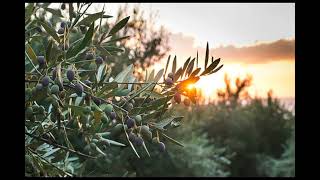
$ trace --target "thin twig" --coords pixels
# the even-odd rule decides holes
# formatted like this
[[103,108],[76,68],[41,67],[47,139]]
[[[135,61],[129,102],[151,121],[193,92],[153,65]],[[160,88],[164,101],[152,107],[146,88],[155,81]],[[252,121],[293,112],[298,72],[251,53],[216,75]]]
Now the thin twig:
[[94,159],[95,159],[97,158],[86,154],[84,154],[83,153],[73,150],[72,150],[66,147],[56,143],[53,143],[49,141],[48,140],[41,137],[38,137],[29,133],[25,132],[25,134],[36,139],[44,142],[48,144],[62,149],[66,151],[68,151],[72,153],[76,154],[83,157]]

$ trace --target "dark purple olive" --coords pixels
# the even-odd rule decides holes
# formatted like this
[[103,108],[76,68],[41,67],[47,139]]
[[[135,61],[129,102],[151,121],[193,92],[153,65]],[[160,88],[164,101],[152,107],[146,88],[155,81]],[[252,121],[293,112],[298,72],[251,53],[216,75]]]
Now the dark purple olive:
[[67,24],[65,23],[67,22],[61,22],[60,26],[61,28],[65,28]]
[[168,77],[168,78],[165,79],[165,84],[170,86],[173,85],[173,80],[172,79]]
[[143,145],[144,142],[143,139],[139,136],[135,138],[135,143],[138,147],[139,146]]
[[92,99],[97,106],[98,104],[98,106],[102,104],[102,102],[99,98],[93,97]]
[[95,61],[97,65],[99,65],[103,63],[103,60],[101,56],[97,56]]
[[49,76],[45,76],[42,80],[41,82],[43,86],[43,87],[47,87],[49,85],[50,81],[50,80]]
[[64,34],[64,28],[59,28],[57,33],[60,34]]
[[38,55],[37,60],[40,65],[44,65],[45,64],[45,60],[44,56],[39,56]]
[[61,6],[61,8],[63,11],[66,7],[64,2]]
[[116,119],[116,113],[115,112],[111,112],[109,116],[111,120],[112,119]]
[[133,127],[134,127],[135,123],[134,119],[129,117],[126,122],[127,126],[129,129]]
[[133,143],[135,143],[135,140],[137,137],[134,133],[130,132],[128,136],[130,141]]
[[66,74],[67,74],[67,77],[70,82],[73,80],[74,80],[75,74],[73,70],[69,69]]
[[161,152],[165,152],[165,144],[163,142],[159,142],[159,151]]
[[94,57],[93,53],[87,53],[85,58],[86,60],[90,60],[94,59]]
[[76,83],[75,85],[75,89],[76,93],[78,96],[82,96],[83,91],[83,87],[80,83]]

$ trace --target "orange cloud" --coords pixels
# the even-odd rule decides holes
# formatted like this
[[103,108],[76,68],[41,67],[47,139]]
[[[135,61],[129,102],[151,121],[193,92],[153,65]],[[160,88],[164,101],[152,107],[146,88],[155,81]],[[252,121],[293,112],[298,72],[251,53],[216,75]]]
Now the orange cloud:
[[273,42],[257,44],[252,46],[240,47],[239,48],[232,45],[212,49],[211,51],[213,56],[219,57],[227,61],[235,61],[245,63],[254,63],[252,64],[261,63],[265,63],[270,61],[289,60],[295,60],[295,40],[281,39]]
[[[249,46],[237,47],[234,45],[221,46],[216,48],[210,48],[210,55],[216,58],[221,58],[224,62],[254,64],[258,64],[284,60],[291,61],[295,61],[295,39],[282,39],[275,41],[256,44]],[[181,33],[171,34],[169,39],[169,43],[171,47],[171,52],[168,54],[176,54],[179,58],[185,59],[190,56],[195,57],[197,49],[200,57],[205,55],[205,43],[201,48],[197,47],[193,47],[194,42],[194,38],[191,36],[187,36]],[[210,47],[210,40],[209,45]]]

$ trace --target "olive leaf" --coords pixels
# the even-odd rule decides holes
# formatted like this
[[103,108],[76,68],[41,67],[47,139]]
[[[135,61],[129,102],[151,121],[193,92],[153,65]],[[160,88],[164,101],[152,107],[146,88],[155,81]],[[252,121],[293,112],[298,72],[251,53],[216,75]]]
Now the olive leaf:
[[209,75],[215,73],[220,70],[223,66],[224,65],[220,65],[220,66],[211,72],[210,71]]
[[110,36],[114,34],[124,27],[127,23],[130,17],[131,16],[129,16],[125,18],[120,21],[109,31],[108,36]]
[[209,45],[207,41],[206,51],[205,60],[204,70],[205,69],[207,68],[207,66],[209,58]]
[[[214,60],[207,69],[204,70],[200,75],[200,76],[205,75],[209,73],[216,67],[217,67],[220,61],[220,58],[219,58],[215,60]],[[213,57],[212,58],[213,60]]]
[[197,75],[201,70],[201,68],[198,68],[194,70],[190,75],[190,77],[193,77]]
[[99,12],[97,13],[88,15],[88,16],[84,18],[80,21],[78,23],[76,26],[78,26],[83,25],[88,26],[101,17],[104,12]]
[[172,73],[175,74],[176,74],[176,69],[177,64],[176,60],[177,62],[176,57],[175,55],[172,66]]
[[161,130],[165,130],[165,127],[173,121],[176,120],[182,119],[183,117],[184,116],[180,116],[178,117],[169,117],[164,119],[159,122],[154,124],[154,127],[157,129]]
[[168,66],[170,62],[170,59],[171,55],[169,55],[167,61],[164,74],[163,73],[164,80],[165,78],[165,74],[166,76]]
[[164,137],[170,141],[180,146],[184,147],[184,145],[176,140],[170,137],[163,133],[161,133],[163,136]]
[[32,48],[29,44],[26,44],[26,52],[28,56],[32,61],[34,64],[37,64],[37,57]]
[[57,9],[48,8],[44,8],[45,10],[51,13],[56,16],[63,18],[63,14],[62,16],[61,10]]
[[60,39],[58,35],[56,34],[55,30],[46,23],[41,21],[39,21],[39,22],[49,35],[55,39],[58,43],[60,43]]

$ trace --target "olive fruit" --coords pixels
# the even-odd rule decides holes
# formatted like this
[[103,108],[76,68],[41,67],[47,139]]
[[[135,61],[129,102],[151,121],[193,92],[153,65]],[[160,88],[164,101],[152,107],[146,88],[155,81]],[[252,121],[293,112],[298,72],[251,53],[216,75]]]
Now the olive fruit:
[[185,97],[184,101],[183,101],[185,106],[190,106],[191,103],[190,99],[186,98]]
[[180,93],[175,93],[174,97],[175,103],[176,101],[179,105],[181,101],[181,97]]
[[43,86],[43,87],[47,87],[49,85],[50,81],[50,77],[49,76],[45,76],[42,80],[41,82]]
[[85,58],[86,60],[90,60],[94,59],[94,57],[93,53],[90,53],[90,52],[86,54]]
[[136,122],[138,122],[138,123],[142,121],[142,119],[141,115],[136,115],[135,118]]
[[97,56],[95,61],[97,65],[99,65],[103,63],[103,60],[101,56]]
[[73,80],[74,80],[75,74],[73,70],[69,69],[66,74],[67,74],[67,77],[70,82]]
[[109,117],[111,117],[109,118],[113,120],[116,119],[116,113],[115,112],[111,112]]
[[152,140],[152,132],[150,131],[148,126],[144,125],[141,127],[141,132],[140,132],[143,137],[144,138],[148,140]]
[[98,106],[102,104],[102,102],[99,98],[93,97],[92,99],[94,103]]
[[53,85],[50,90],[51,92],[51,94],[58,94],[59,92],[59,86],[57,85]]
[[82,96],[83,90],[84,90],[82,85],[80,83],[76,83],[75,85],[75,89],[76,93],[78,96]]
[[45,60],[44,56],[37,56],[37,60],[40,65],[44,65],[45,64]]
[[173,80],[172,79],[168,77],[168,78],[165,79],[165,84],[169,86],[173,85]]
[[59,28],[57,32],[59,34],[64,34],[64,28]]
[[160,153],[161,152],[165,152],[165,144],[163,142],[159,142],[159,146],[158,144],[159,148]]
[[138,136],[135,138],[135,143],[138,147],[139,146],[143,145],[144,141],[143,141],[142,137]]
[[173,79],[174,77],[174,75],[171,71],[168,75],[169,78]]
[[126,122],[127,127],[130,128],[134,127],[135,123],[134,119],[129,117]]
[[105,108],[105,113],[110,114],[112,112],[113,108],[114,107],[110,104],[107,104]]
[[61,28],[65,28],[67,24],[66,22],[61,22],[60,26]]
[[36,86],[36,90],[39,91],[41,91],[43,89],[43,85],[41,84],[37,84]]
[[128,136],[130,141],[133,143],[135,142],[135,140],[137,137],[134,133],[130,132]]

